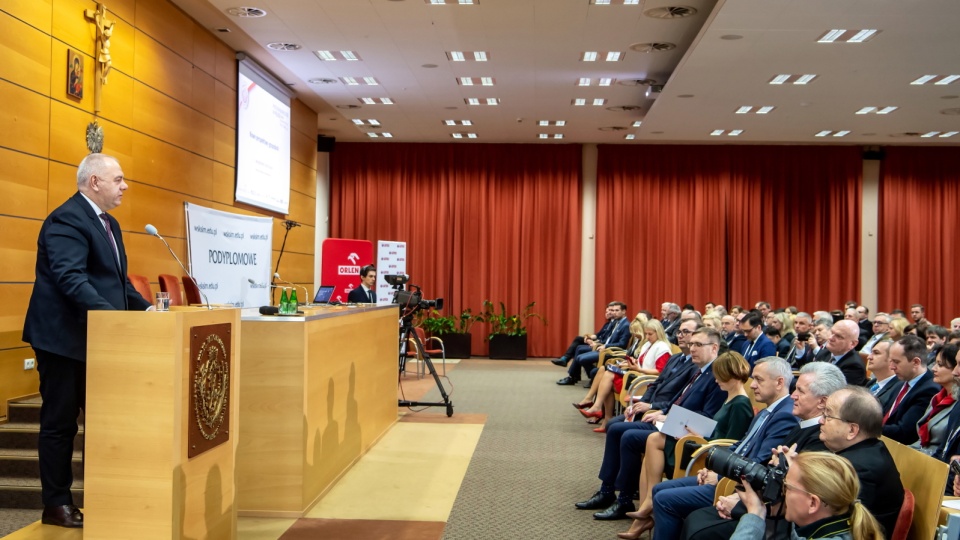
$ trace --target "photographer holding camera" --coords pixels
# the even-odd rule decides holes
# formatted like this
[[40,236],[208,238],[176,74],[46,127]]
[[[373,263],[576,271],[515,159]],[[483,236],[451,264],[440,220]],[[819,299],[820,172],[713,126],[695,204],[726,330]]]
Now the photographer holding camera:
[[[878,522],[859,500],[860,482],[852,464],[846,458],[825,452],[808,452],[787,459],[789,465],[783,485],[783,505],[785,509],[785,519],[792,524],[791,538],[873,540],[882,540],[884,535]],[[749,482],[745,482],[741,498],[749,512],[742,517],[731,540],[761,540],[765,539],[767,508]]]

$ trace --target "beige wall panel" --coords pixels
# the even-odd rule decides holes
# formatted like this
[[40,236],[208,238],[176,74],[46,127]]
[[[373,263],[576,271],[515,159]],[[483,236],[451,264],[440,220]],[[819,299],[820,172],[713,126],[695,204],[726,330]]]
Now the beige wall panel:
[[235,129],[219,122],[214,122],[214,159],[218,162],[234,167],[236,160],[236,133]]
[[157,227],[161,235],[168,239],[185,237],[185,212],[183,204],[185,200],[207,206],[204,202],[164,189],[144,184],[134,184],[124,197],[124,204],[111,212],[120,222],[124,231],[143,232],[146,224],[152,224]]
[[134,128],[144,133],[206,157],[213,157],[214,120],[205,116],[145,85],[138,83],[134,85]]
[[63,42],[68,46],[77,50],[92,58],[95,52],[96,31],[94,25],[84,18],[84,10],[89,9],[94,9],[96,4],[92,1],[78,0],[53,0],[52,21],[52,33],[55,39]]
[[51,30],[52,8],[52,0],[4,0],[3,5],[3,10],[8,13],[45,33],[49,34]]
[[136,0],[136,24],[137,28],[159,42],[167,46],[185,59],[193,58],[193,30],[196,23],[174,5],[166,0]]
[[316,200],[313,198],[295,191],[291,191],[290,196],[290,204],[288,218],[303,224],[315,225],[316,217],[315,212]]
[[192,74],[193,68],[188,60],[141,31],[137,29],[136,36],[134,71],[134,75],[137,80],[170,97],[184,104],[192,105],[194,92]]
[[317,135],[317,114],[305,104],[298,99],[294,99],[291,104],[291,125],[292,129],[306,136],[315,140]]
[[38,220],[4,216],[0,216],[0,230],[5,231],[0,242],[0,275],[4,280],[19,282],[32,282],[35,278],[34,270],[37,250],[37,240],[42,223]]
[[83,63],[84,74],[83,79],[83,98],[79,99],[67,93],[67,52],[69,47],[60,41],[52,40],[52,68],[49,92],[52,99],[69,104],[74,107],[79,108],[93,115],[95,92],[95,66],[92,57],[81,54],[80,58]]
[[315,170],[317,166],[317,143],[316,136],[308,137],[296,131],[291,131],[291,158],[296,160],[310,168]]
[[191,66],[191,96],[189,102],[190,106],[196,110],[210,117],[215,117],[215,80],[212,76],[195,66]]
[[[133,121],[133,86],[135,81],[130,76],[123,72],[111,69],[108,79],[108,84],[102,87],[101,116],[112,121],[125,126],[130,126]],[[89,91],[93,92],[92,85]]]
[[117,18],[122,20],[125,24],[132,25],[135,19],[135,14],[136,0],[111,0],[106,4],[109,19]]
[[128,176],[146,184],[206,199],[211,197],[211,179],[213,172],[213,161],[140,133],[135,133],[133,137],[133,159]]
[[0,55],[4,60],[0,65],[0,79],[9,80],[42,94],[50,94],[51,39],[48,35],[5,13],[0,13],[0,34],[6,37],[0,44]]
[[236,52],[225,44],[218,41],[215,61],[216,65],[214,76],[217,80],[223,83],[232,90],[236,91],[237,79],[237,67]]
[[37,393],[39,388],[39,377],[36,369],[28,370],[23,369],[24,359],[35,357],[33,349],[27,347],[0,351],[0,380],[4,381],[3,387],[0,391],[0,417],[5,417],[7,413],[7,403],[9,399]]
[[193,32],[193,48],[192,63],[197,67],[213,77],[216,72],[216,55],[218,40],[210,31],[198,25],[194,25]]
[[77,171],[77,165],[68,165],[51,161],[49,164],[49,180],[47,188],[46,209],[44,217],[62,204],[77,191],[76,177]]
[[235,169],[219,163],[214,163],[214,172],[211,190],[211,199],[222,204],[229,205],[233,204],[235,193]]
[[[287,240],[284,257],[289,253],[296,253],[313,255],[314,251],[314,246],[315,228],[309,225],[304,225],[300,227],[292,229],[288,235]],[[283,243],[283,239],[285,231],[283,224],[284,220],[274,219],[272,230],[272,248],[275,253],[278,253]]]
[[316,197],[316,186],[317,182],[316,177],[317,171],[295,160],[291,159],[290,168],[290,177],[291,189],[308,196],[314,198]]
[[46,217],[47,211],[46,207],[48,175],[48,160],[5,149],[0,148],[0,161],[3,165],[0,169],[0,214],[20,216],[42,219]]
[[[22,331],[25,313],[33,287],[33,279],[28,283],[6,283],[0,282],[0,334],[5,336],[2,342],[8,346],[13,347],[23,345],[17,341]],[[8,332],[14,332],[13,336],[7,335]]]
[[134,73],[136,30],[130,21],[117,18],[112,10],[113,2],[109,0],[107,4],[108,12],[108,20],[116,21],[113,33],[110,39],[110,49],[112,68],[108,76],[108,85],[112,83],[115,72],[121,72],[128,76]]
[[217,121],[235,129],[236,125],[237,101],[236,92],[234,88],[225,84],[217,79],[214,91],[215,92],[214,117]]
[[[7,104],[0,108],[0,146],[14,149],[40,156],[47,156],[49,151],[50,102],[49,98],[5,81],[0,81],[0,103]],[[16,107],[8,106],[16,103]]]
[[[312,293],[314,258],[312,254],[309,255],[285,251],[278,271],[283,279],[295,283],[308,285]],[[271,258],[272,262],[271,267],[274,267],[279,251],[274,251]],[[291,235],[296,234],[291,230]]]
[[[51,101],[51,116],[57,120],[50,124],[50,159],[56,161],[68,164],[74,167],[88,154],[85,137],[87,125],[94,120],[94,116],[67,103]],[[132,142],[130,130],[101,117],[97,122],[104,129],[104,152],[117,158],[124,169],[126,175],[130,176],[128,170],[132,154]]]
[[[159,291],[158,280],[158,275],[163,273],[180,276],[184,273],[160,240],[153,236],[132,231],[127,234],[126,230],[123,237],[128,259],[128,273],[144,275],[150,280],[154,292]],[[186,244],[184,240],[168,236],[163,229],[158,226],[158,229],[184,264],[188,264],[186,254]],[[124,221],[120,223],[126,227]]]

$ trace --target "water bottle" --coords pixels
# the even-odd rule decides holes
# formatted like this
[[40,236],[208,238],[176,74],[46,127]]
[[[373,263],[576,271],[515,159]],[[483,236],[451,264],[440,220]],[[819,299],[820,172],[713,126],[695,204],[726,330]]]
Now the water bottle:
[[289,299],[289,304],[290,314],[296,314],[298,310],[298,306],[299,302],[298,301],[297,292],[295,287],[292,287]]
[[282,292],[279,307],[279,314],[289,314],[289,302],[287,294],[287,288],[282,288]]

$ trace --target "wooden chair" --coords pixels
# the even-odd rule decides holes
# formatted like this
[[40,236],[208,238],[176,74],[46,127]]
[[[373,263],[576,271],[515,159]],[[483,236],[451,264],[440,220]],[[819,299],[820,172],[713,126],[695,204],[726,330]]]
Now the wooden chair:
[[715,490],[714,501],[715,506],[720,497],[731,495],[734,491],[738,481],[725,477],[720,479]]
[[[717,439],[710,441],[694,435],[688,435],[678,439],[675,448],[675,460],[673,478],[679,478],[684,476],[688,476],[705,467],[707,455],[712,448],[719,447],[727,447],[737,442],[736,440],[728,439]],[[682,467],[687,442],[695,442],[701,446],[693,452],[686,467]]]
[[912,525],[913,521],[915,506],[915,499],[912,492],[908,489],[904,490],[904,500],[893,531],[889,540],[906,540]]
[[626,407],[635,401],[638,401],[640,396],[645,392],[648,385],[657,379],[657,376],[651,375],[640,375],[630,380],[629,385],[626,379],[618,399],[622,406]]
[[171,306],[183,306],[184,304],[180,280],[173,275],[165,274],[158,275],[160,291],[169,293]]
[[[439,357],[442,359],[442,372],[445,377],[445,351],[443,342],[440,338],[433,336],[427,338],[424,330],[420,327],[414,327],[417,336],[424,345],[424,350],[422,351],[432,359]],[[423,362],[421,357],[419,360],[418,370],[421,377],[425,374],[425,362]],[[439,344],[439,348],[430,348],[430,343],[435,343]]]
[[928,540],[935,537],[949,468],[947,464],[910,447],[901,444],[886,437],[881,437],[897,466],[904,489],[909,490],[914,500],[913,519],[906,537],[912,540]]
[[205,304],[199,289],[193,280],[188,276],[181,276],[181,280],[183,287],[183,292],[186,298],[187,305]]
[[133,274],[129,274],[128,277],[131,283],[137,291],[146,300],[151,303],[155,302],[155,298],[148,279],[145,276]]

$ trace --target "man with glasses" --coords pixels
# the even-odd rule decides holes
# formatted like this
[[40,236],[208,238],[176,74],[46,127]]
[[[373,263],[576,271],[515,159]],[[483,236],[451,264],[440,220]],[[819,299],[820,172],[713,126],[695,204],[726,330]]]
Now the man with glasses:
[[858,351],[862,359],[866,360],[870,354],[874,345],[882,340],[887,339],[890,327],[890,315],[879,311],[872,322],[872,335],[867,341],[862,348]]
[[[721,390],[712,374],[712,364],[719,352],[720,334],[712,328],[697,328],[695,321],[684,321],[678,331],[678,337],[685,339],[694,368],[681,375],[666,375],[666,377],[682,381],[684,385],[664,403],[652,401],[650,406],[644,403],[631,406],[629,413],[637,413],[640,421],[628,422],[614,420],[608,425],[603,458],[599,475],[602,487],[590,499],[574,504],[579,509],[604,510],[594,514],[594,518],[600,520],[624,519],[627,512],[634,511],[633,498],[638,489],[640,468],[648,436],[657,430],[653,422],[662,422],[674,404],[711,418],[718,412],[726,398],[726,392]],[[669,361],[657,382],[664,378],[670,368]],[[688,339],[687,332],[693,333]],[[657,404],[660,408],[652,409]]]
[[678,344],[676,334],[678,328],[681,322],[680,320],[681,310],[680,306],[674,303],[668,302],[664,302],[661,307],[661,324],[669,341],[674,344]]
[[928,370],[924,360],[927,354],[925,342],[919,337],[912,335],[906,335],[890,346],[889,353],[891,369],[904,384],[883,418],[882,434],[905,445],[909,445],[918,440],[917,423],[923,416],[932,397],[940,390],[940,386],[933,381],[932,373]]
[[865,388],[849,386],[834,393],[827,399],[821,424],[821,439],[829,450],[848,459],[854,466],[861,484],[859,499],[885,529],[888,537],[892,532],[903,501],[903,488],[895,462],[884,444],[880,439],[883,414],[879,403]]
[[763,332],[762,316],[756,312],[750,312],[740,321],[740,328],[747,340],[742,354],[752,368],[758,359],[776,355],[776,347],[773,343]]
[[864,386],[880,401],[884,415],[890,408],[894,399],[900,392],[903,382],[892,372],[889,354],[889,349],[893,342],[889,339],[878,342],[874,345],[867,359],[867,367],[873,375]]

